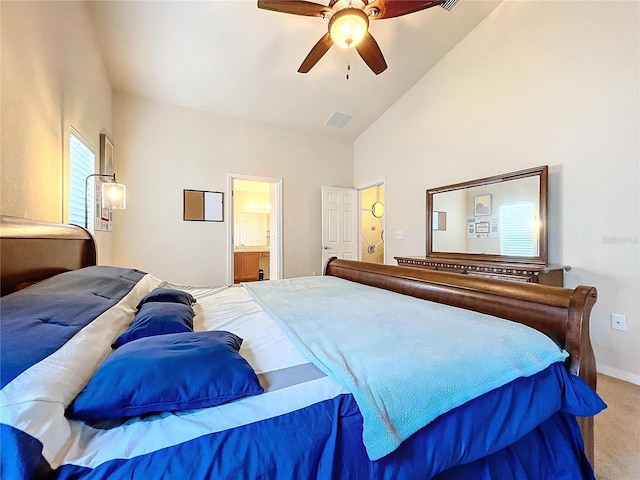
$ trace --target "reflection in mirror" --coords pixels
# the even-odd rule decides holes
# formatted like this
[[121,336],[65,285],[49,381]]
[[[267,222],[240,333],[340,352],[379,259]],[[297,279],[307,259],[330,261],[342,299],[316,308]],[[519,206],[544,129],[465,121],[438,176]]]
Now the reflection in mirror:
[[432,229],[435,231],[442,231],[446,230],[446,212],[442,211],[433,211],[433,220]]
[[488,185],[438,193],[433,196],[433,210],[449,210],[449,223],[451,228],[445,232],[439,228],[433,236],[433,251],[516,256],[537,256],[539,251],[536,226],[539,219],[539,177],[529,177]]
[[[547,166],[429,190],[427,194],[428,218],[432,219],[427,232],[427,256],[462,256],[472,258],[498,260],[512,259],[546,263],[546,241]],[[446,228],[440,228],[440,215],[446,211]]]
[[204,221],[223,222],[223,192],[192,190],[185,190],[183,192],[183,220],[188,221]]

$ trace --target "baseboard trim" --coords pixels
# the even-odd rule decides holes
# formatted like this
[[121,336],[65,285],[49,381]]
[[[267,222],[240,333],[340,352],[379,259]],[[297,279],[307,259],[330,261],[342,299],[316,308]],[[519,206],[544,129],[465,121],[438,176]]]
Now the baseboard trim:
[[638,385],[640,385],[640,375],[636,375],[626,371],[604,365],[598,365],[597,369],[599,373],[609,376]]

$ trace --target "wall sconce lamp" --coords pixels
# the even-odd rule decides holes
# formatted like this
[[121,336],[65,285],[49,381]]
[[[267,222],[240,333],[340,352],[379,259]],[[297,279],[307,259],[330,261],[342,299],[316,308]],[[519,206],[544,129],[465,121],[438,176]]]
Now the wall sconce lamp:
[[88,175],[85,180],[85,228],[88,228],[88,215],[89,210],[88,199],[88,191],[89,179],[93,177],[110,178],[109,182],[103,184],[102,189],[102,208],[119,209],[126,209],[126,189],[125,185],[117,182],[115,173],[111,174],[104,174],[98,173]]

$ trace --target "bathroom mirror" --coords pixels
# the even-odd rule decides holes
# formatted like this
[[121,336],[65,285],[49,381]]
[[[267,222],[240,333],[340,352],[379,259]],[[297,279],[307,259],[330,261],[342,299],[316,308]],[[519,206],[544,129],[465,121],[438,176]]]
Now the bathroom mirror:
[[188,221],[202,221],[223,222],[223,192],[192,190],[184,189],[183,192],[183,220]]
[[374,202],[371,208],[371,211],[372,215],[376,218],[381,218],[384,214],[384,205],[380,202]]
[[541,264],[547,264],[547,204],[548,166],[534,168],[431,189],[426,192],[427,219],[426,246],[427,257],[433,257],[452,260],[456,259]]

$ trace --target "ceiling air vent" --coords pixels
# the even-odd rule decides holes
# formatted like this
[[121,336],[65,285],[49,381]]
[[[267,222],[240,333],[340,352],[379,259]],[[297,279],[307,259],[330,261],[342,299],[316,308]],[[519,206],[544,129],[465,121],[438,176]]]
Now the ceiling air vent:
[[442,5],[441,3],[441,7],[448,11],[452,11],[459,3],[462,0],[446,0]]
[[339,128],[345,128],[350,122],[353,118],[353,115],[337,112],[335,112],[326,120],[325,125],[331,126]]

